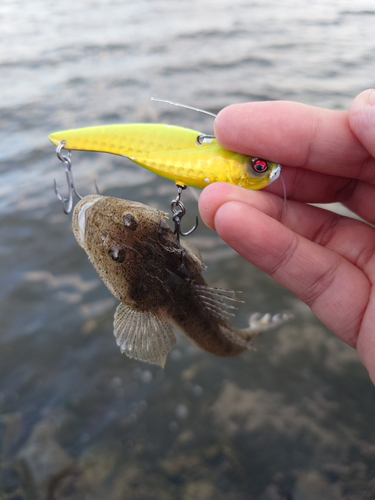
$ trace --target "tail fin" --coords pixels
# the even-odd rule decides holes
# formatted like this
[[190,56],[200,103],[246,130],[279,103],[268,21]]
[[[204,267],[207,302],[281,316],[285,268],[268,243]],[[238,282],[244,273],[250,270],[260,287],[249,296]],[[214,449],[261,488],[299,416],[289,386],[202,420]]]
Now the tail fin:
[[278,314],[273,315],[269,313],[263,315],[260,313],[255,313],[250,316],[249,323],[249,327],[245,329],[239,329],[235,331],[246,341],[250,341],[261,333],[268,330],[272,329],[281,325],[287,321],[293,318],[293,315],[288,313]]

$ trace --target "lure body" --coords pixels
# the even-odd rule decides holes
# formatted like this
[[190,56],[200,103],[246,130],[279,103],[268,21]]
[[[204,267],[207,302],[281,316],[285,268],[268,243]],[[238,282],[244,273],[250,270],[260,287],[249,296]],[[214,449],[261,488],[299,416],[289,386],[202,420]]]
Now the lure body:
[[66,150],[75,150],[105,152],[127,157],[135,163],[161,176],[171,180],[177,184],[199,188],[203,188],[214,182],[226,182],[254,190],[262,189],[278,178],[281,172],[281,166],[275,163],[262,161],[268,165],[265,172],[257,172],[254,167],[254,158],[229,151],[222,147],[215,138],[203,138],[201,143],[197,140],[202,134],[197,131],[181,127],[162,124],[126,124],[124,125],[112,125],[74,129],[55,133],[49,136],[52,143],[57,146],[64,141]]

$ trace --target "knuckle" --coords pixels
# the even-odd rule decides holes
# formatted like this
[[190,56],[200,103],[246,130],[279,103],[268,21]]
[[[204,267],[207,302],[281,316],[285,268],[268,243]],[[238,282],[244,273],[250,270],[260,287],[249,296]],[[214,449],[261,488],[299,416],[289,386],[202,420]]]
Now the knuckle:
[[293,234],[291,237],[289,242],[283,251],[281,252],[276,261],[271,268],[267,271],[270,276],[274,276],[275,274],[280,272],[280,270],[284,270],[288,266],[296,251],[298,247],[298,238],[296,234]]
[[304,291],[302,299],[309,307],[313,307],[315,303],[319,300],[326,291],[330,289],[336,276],[339,263],[338,261],[334,266],[328,268],[322,272],[317,275],[310,284]]

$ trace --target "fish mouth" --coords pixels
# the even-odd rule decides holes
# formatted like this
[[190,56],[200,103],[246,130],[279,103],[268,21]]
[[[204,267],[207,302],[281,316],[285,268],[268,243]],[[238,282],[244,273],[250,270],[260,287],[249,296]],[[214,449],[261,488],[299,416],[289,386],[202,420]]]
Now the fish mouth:
[[90,208],[100,200],[104,197],[100,195],[89,195],[78,203],[75,208],[75,212],[77,213],[77,220],[78,224],[77,231],[79,235],[79,239],[78,242],[81,247],[85,248],[85,237],[86,215],[86,211]]
[[271,184],[277,180],[280,176],[281,175],[282,167],[280,164],[277,164],[277,167],[271,172],[270,176],[270,180],[269,184]]

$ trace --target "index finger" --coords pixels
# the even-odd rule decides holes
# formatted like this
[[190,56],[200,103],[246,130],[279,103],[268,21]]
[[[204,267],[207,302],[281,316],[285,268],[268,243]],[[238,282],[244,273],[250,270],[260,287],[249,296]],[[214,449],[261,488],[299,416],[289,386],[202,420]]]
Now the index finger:
[[297,103],[282,101],[274,102],[258,102],[232,105],[220,111],[215,120],[215,134],[220,144],[226,148],[243,154],[265,158],[278,163],[294,167],[300,167],[314,171],[341,177],[353,178],[375,183],[375,161],[349,128],[347,112],[328,110]]

